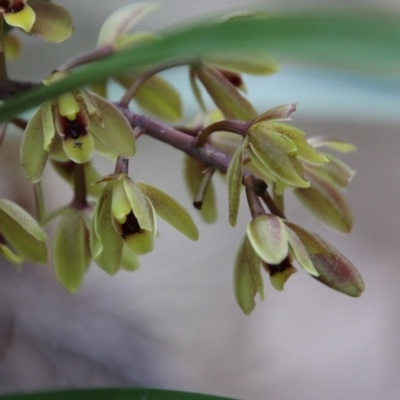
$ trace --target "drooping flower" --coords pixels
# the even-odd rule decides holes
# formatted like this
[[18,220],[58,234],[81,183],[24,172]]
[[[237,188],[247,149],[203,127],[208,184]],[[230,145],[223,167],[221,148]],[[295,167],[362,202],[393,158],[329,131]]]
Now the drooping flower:
[[13,27],[19,28],[28,34],[38,36],[47,41],[54,42],[60,42],[65,40],[70,37],[73,32],[72,20],[68,11],[62,6],[47,1],[37,0],[0,0],[0,13],[2,13],[7,24]]
[[192,240],[198,240],[198,231],[192,219],[185,209],[169,196],[151,185],[129,179],[126,174],[112,174],[102,179],[101,182],[107,182],[96,204],[90,235],[90,243],[92,256],[98,266],[110,274],[115,274],[120,267],[129,268],[132,263],[137,264],[137,255],[145,254],[153,250],[157,230],[156,215],[157,214],[182,233]]
[[286,281],[296,270],[292,263],[295,259],[306,272],[321,282],[334,289],[350,296],[359,297],[364,289],[364,284],[360,275],[352,263],[330,244],[320,237],[291,222],[269,214],[263,214],[254,218],[247,226],[247,233],[240,246],[235,259],[234,278],[235,296],[238,303],[244,313],[249,315],[255,307],[254,297],[258,293],[263,300],[263,287],[261,271],[261,265],[269,273],[272,286],[281,292]]
[[[124,116],[109,102],[94,93],[80,89],[73,92],[68,92],[53,100],[43,103],[36,111],[28,123],[21,146],[21,163],[28,178],[33,182],[40,180],[47,160],[53,150],[65,154],[66,158],[77,163],[86,163],[91,159],[95,148],[122,157],[129,158],[135,154],[135,141],[132,128]],[[55,72],[44,84],[50,84],[56,80],[61,79],[65,76],[66,72]],[[61,140],[62,147],[58,146]]]

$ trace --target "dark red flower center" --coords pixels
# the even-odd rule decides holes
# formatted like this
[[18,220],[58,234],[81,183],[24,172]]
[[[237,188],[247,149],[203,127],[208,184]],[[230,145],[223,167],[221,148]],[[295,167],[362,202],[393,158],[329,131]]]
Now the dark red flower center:
[[125,223],[121,225],[122,231],[122,237],[126,238],[125,237],[136,233],[140,233],[143,231],[140,226],[138,221],[132,211],[127,215],[127,217]]
[[23,9],[24,7],[24,2],[21,0],[16,0],[12,1],[6,0],[2,0],[4,1],[0,1],[0,10],[2,10],[6,13],[17,13]]

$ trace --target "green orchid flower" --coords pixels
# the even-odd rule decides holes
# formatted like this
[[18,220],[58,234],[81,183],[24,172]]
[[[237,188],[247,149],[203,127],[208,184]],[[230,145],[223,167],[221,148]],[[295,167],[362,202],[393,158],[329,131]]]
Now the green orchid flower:
[[110,274],[115,274],[121,267],[125,269],[136,269],[138,255],[142,255],[153,251],[157,229],[156,213],[162,218],[193,241],[198,239],[198,231],[191,217],[184,208],[168,195],[153,186],[137,181],[133,181],[125,174],[113,174],[103,178],[99,182],[107,182],[96,204],[90,235],[90,244],[92,256],[98,266]]
[[[55,159],[59,160],[65,158],[77,163],[87,163],[92,157],[95,148],[114,157],[119,156],[126,158],[132,157],[136,151],[133,130],[124,116],[119,112],[117,108],[103,98],[91,92],[80,89],[73,92],[68,92],[55,99],[42,104],[36,111],[28,123],[21,146],[20,156],[22,165],[25,173],[31,182],[36,182],[40,180],[48,158],[53,151]],[[49,84],[66,76],[67,72],[55,72],[44,84]],[[60,151],[65,157],[60,156]]]
[[0,13],[2,13],[7,24],[13,27],[19,28],[28,34],[40,37],[45,40],[51,42],[60,42],[65,40],[70,37],[73,32],[72,20],[70,14],[64,7],[47,1],[35,0],[0,0]]

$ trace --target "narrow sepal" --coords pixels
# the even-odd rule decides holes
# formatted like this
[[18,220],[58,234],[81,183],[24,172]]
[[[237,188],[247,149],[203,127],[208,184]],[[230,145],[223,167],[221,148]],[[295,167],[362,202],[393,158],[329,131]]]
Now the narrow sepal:
[[248,100],[243,97],[234,85],[233,85],[216,69],[203,66],[196,69],[196,74],[217,106],[223,113],[226,118],[241,120],[251,120],[257,116],[257,112]]
[[189,75],[190,85],[196,100],[202,111],[205,113],[207,112],[207,108],[205,105],[200,87],[199,87],[196,76],[196,72],[195,68],[191,67],[189,71]]
[[256,217],[247,225],[247,233],[249,240],[258,256],[264,261],[269,264],[279,264],[287,257],[289,250],[288,239],[284,223],[282,221],[279,217],[272,215],[264,214]]
[[291,114],[296,111],[297,103],[288,103],[290,104],[285,104],[272,108],[261,114],[256,118],[252,122],[252,126],[260,122],[273,121],[280,121],[291,120]]
[[350,143],[340,139],[321,136],[313,137],[308,139],[309,142],[313,147],[318,148],[322,147],[340,152],[345,153],[353,152],[357,150],[356,146]]
[[157,188],[143,182],[135,181],[136,184],[144,194],[148,197],[154,208],[157,215],[164,219],[167,222],[190,239],[194,241],[198,241],[199,234],[198,230],[190,214],[177,202],[171,197]]
[[20,160],[24,171],[28,179],[33,183],[37,182],[41,179],[49,154],[49,152],[45,150],[45,146],[43,132],[43,126],[41,106],[35,112],[29,121],[25,130],[20,149]]
[[92,256],[98,266],[111,275],[115,274],[118,270],[120,266],[123,246],[123,241],[121,237],[116,231],[112,223],[111,207],[112,195],[112,185],[107,185],[104,189],[96,204],[93,217],[93,220],[90,231],[90,248]]
[[308,252],[304,245],[294,231],[287,225],[285,226],[288,239],[290,246],[290,252],[294,259],[298,260],[297,261],[304,270],[311,275],[315,276],[319,275],[315,268]]
[[242,184],[243,162],[243,146],[239,146],[239,147],[235,152],[232,158],[227,171],[228,198],[229,202],[229,222],[231,226],[236,226],[240,203],[240,199]]
[[315,268],[319,275],[316,279],[333,289],[353,297],[359,297],[365,289],[365,286],[361,276],[355,267],[348,259],[329,243],[318,235],[310,232],[292,222],[286,221],[285,223],[294,231],[301,241],[309,254]]
[[311,184],[310,188],[304,189],[298,188],[293,191],[296,198],[305,209],[319,221],[323,222],[331,228],[341,232],[347,233],[351,231],[353,224],[353,217],[351,209],[346,199],[342,193],[342,189],[338,186],[330,179],[314,170],[307,170],[307,176]]
[[46,243],[47,237],[44,231],[34,219],[24,210],[13,202],[1,198],[0,203],[0,226],[1,232],[7,241],[18,254],[28,261],[40,264],[45,264],[47,261],[47,252]]
[[237,303],[246,315],[250,315],[256,305],[254,299],[257,293],[259,294],[261,300],[263,300],[264,296],[263,282],[260,265],[260,260],[252,246],[246,235],[242,241],[236,256],[234,266],[234,292]]
[[12,251],[9,247],[5,245],[0,243],[0,255],[4,257],[5,259],[14,264],[19,265],[24,261],[24,258],[18,254]]
[[326,176],[330,179],[336,184],[342,188],[346,188],[356,173],[356,171],[352,169],[342,161],[330,154],[324,154],[327,159],[328,159],[328,163],[320,166],[315,170],[320,174],[322,174]]
[[60,221],[55,235],[53,247],[53,260],[55,272],[58,280],[61,284],[68,292],[73,293],[77,291],[81,285],[85,274],[90,264],[89,237],[89,233],[82,216],[77,210],[68,210],[62,217]]

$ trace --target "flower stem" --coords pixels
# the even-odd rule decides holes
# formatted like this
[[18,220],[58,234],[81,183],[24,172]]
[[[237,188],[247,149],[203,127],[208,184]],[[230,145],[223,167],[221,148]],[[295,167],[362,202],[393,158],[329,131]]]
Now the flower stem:
[[129,159],[118,157],[116,162],[115,169],[115,174],[128,174],[129,170]]
[[1,16],[0,19],[0,81],[7,81],[8,79],[6,66],[5,53],[5,47],[4,40],[5,42],[4,27],[4,20]]
[[84,164],[79,164],[75,163],[73,173],[73,185],[74,195],[73,199],[71,203],[71,207],[78,209],[84,209],[88,207],[86,195],[86,182],[85,175]]
[[40,181],[33,184],[34,198],[35,202],[36,214],[38,221],[40,225],[43,225],[46,218],[46,212],[45,203],[42,186],[41,182]]
[[272,194],[273,200],[275,204],[281,212],[283,215],[285,211],[284,206],[284,196],[282,195],[277,194],[276,191],[275,183],[274,182],[272,190]]
[[145,71],[141,74],[139,74],[132,84],[126,91],[120,100],[121,106],[127,107],[132,98],[133,98],[140,87],[149,79],[158,73],[168,69],[180,66],[184,66],[190,64],[195,61],[191,59],[184,59],[186,60],[171,61],[160,64],[152,68]]
[[58,71],[67,71],[77,67],[91,62],[96,61],[108,55],[113,54],[114,50],[112,46],[106,45],[108,46],[103,46],[94,50],[76,56],[65,62],[59,66]]
[[260,215],[266,214],[258,195],[256,189],[255,184],[255,180],[253,176],[246,176],[244,179],[244,183],[246,191],[246,195],[251,214],[253,219]]

